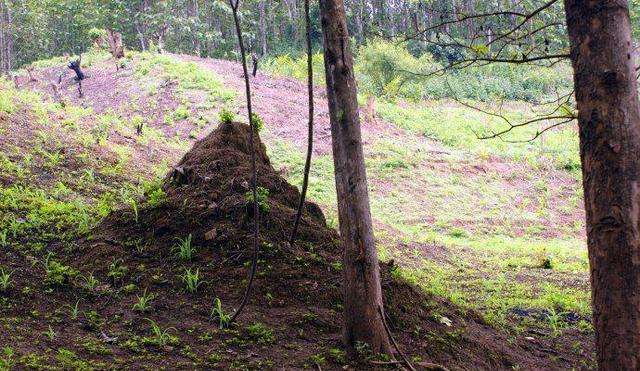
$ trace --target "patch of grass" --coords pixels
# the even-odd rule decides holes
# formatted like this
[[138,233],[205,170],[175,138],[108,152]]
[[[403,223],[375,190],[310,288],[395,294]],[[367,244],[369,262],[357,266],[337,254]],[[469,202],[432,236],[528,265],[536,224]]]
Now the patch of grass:
[[[494,156],[527,163],[542,168],[551,166],[560,169],[567,169],[576,175],[580,167],[577,132],[574,126],[569,124],[556,130],[548,131],[541,140],[525,143],[508,143],[499,139],[479,140],[476,135],[487,135],[505,128],[505,123],[481,113],[453,102],[421,103],[403,103],[402,105],[378,99],[377,113],[386,120],[412,133],[436,139],[449,146],[470,151],[481,157]],[[531,138],[542,127],[531,125],[513,131],[504,138],[510,140],[519,140]],[[507,113],[510,119],[516,122],[526,117],[528,108],[526,104],[514,103]]]
[[150,309],[152,300],[156,299],[155,298],[155,295],[147,292],[146,288],[141,296],[137,296],[137,302],[133,305],[132,310],[142,312],[146,312]]
[[147,52],[138,54],[139,60],[135,67],[136,74],[140,77],[150,76],[153,70],[157,70],[157,74],[167,79],[178,81],[178,86],[181,91],[192,90],[200,90],[208,93],[209,99],[224,102],[228,102],[234,99],[236,95],[234,91],[225,87],[220,77],[210,70],[200,66],[194,62],[182,61],[168,55]]
[[171,334],[170,331],[176,331],[176,329],[172,327],[166,329],[162,329],[156,322],[150,319],[146,318],[146,320],[150,323],[150,327],[152,336],[151,338],[145,338],[145,343],[155,345],[161,346],[170,345],[175,345],[179,343],[179,338],[176,336]]
[[78,271],[57,261],[53,260],[50,253],[45,259],[43,263],[44,268],[46,277],[45,280],[48,285],[55,286],[63,286],[70,283],[71,279],[75,278],[78,274]]
[[192,244],[192,236],[190,233],[188,236],[182,239],[178,239],[177,244],[171,249],[174,253],[180,260],[185,261],[191,261],[194,257],[197,252],[197,248]]
[[234,121],[235,119],[235,113],[225,108],[224,108],[220,110],[219,115],[219,122],[222,123],[230,123]]
[[247,332],[247,336],[252,340],[256,341],[260,344],[271,344],[275,343],[276,339],[272,329],[265,325],[259,322],[255,322],[246,328]]
[[196,293],[198,289],[204,282],[200,279],[199,268],[193,271],[189,268],[184,271],[184,273],[180,276],[185,286],[186,290],[190,293]]

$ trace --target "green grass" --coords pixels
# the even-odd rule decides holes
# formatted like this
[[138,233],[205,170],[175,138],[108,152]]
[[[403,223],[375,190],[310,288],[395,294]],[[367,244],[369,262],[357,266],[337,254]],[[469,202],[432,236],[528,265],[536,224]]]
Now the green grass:
[[182,61],[168,55],[146,52],[137,54],[139,60],[135,66],[135,72],[140,78],[150,76],[154,79],[162,78],[177,81],[179,89],[183,92],[190,90],[198,90],[206,92],[210,100],[228,103],[235,98],[236,92],[227,88],[221,78],[212,71],[204,68],[193,62]]
[[[574,125],[568,124],[556,130],[549,131],[536,141],[525,143],[510,143],[496,139],[479,140],[476,133],[482,136],[505,129],[509,126],[500,120],[453,102],[407,103],[401,104],[380,100],[377,105],[377,113],[384,119],[412,133],[435,139],[448,146],[470,151],[481,158],[494,156],[525,163],[535,168],[553,167],[568,170],[577,174],[580,168],[577,132]],[[533,138],[540,126],[532,125],[517,129],[505,136],[506,140],[515,141]],[[522,122],[529,107],[525,104],[513,103],[506,115],[514,122]]]

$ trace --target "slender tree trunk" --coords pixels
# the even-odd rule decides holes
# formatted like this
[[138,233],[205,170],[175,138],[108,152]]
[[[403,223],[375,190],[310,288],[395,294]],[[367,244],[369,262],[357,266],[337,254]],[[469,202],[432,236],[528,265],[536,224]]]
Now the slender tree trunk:
[[261,44],[261,53],[262,57],[266,56],[267,52],[267,30],[266,21],[267,23],[265,7],[266,9],[266,0],[260,0],[258,5],[259,7],[259,28]]
[[596,332],[596,346],[598,363],[601,370],[640,370],[640,111],[634,65],[631,56],[631,28],[627,1],[615,0],[602,1],[564,0],[570,40],[577,106],[579,113],[580,145],[586,213],[586,220],[591,277],[594,325]]
[[6,51],[5,32],[6,24],[4,16],[4,3],[0,0],[0,75],[6,73],[6,65],[7,55]]
[[378,259],[373,233],[358,109],[356,85],[343,0],[320,0],[320,8],[324,40],[326,79],[330,116],[341,240],[343,245],[344,277],[345,343],[351,350],[357,341],[368,343],[374,353],[391,353],[390,344],[379,311],[383,308]]
[[10,73],[13,66],[13,24],[10,3],[4,0],[0,0],[0,74],[5,73]]
[[13,49],[13,26],[12,11],[10,2],[7,2],[6,5],[7,27],[8,32],[6,34],[7,56],[7,69],[9,73],[13,67],[14,50]]

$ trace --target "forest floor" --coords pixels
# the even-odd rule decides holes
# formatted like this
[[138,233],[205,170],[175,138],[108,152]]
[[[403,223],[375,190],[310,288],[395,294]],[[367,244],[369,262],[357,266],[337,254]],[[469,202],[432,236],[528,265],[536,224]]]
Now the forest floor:
[[[119,71],[103,54],[92,54],[82,59],[89,77],[83,84],[84,98],[78,98],[75,82],[64,76],[60,91],[65,104],[54,103],[51,84],[65,67],[62,58],[37,63],[33,81],[22,75],[15,90],[9,82],[0,82],[0,244],[7,251],[0,260],[1,346],[0,367],[67,368],[318,368],[365,367],[371,363],[349,364],[340,345],[339,249],[335,246],[337,221],[327,106],[323,87],[316,88],[316,137],[309,198],[321,207],[324,217],[310,205],[300,247],[290,249],[284,242],[298,192],[286,182],[299,186],[306,145],[306,85],[294,79],[261,73],[252,80],[255,109],[266,123],[260,135],[266,149],[261,162],[261,185],[269,190],[257,285],[245,317],[228,329],[219,330],[220,313],[211,316],[216,297],[227,314],[240,300],[250,253],[246,192],[247,171],[240,126],[208,136],[218,125],[220,109],[231,109],[242,122],[244,99],[240,65],[231,62],[170,55],[133,54]],[[588,266],[584,244],[579,177],[533,146],[522,147],[515,157],[512,149],[453,140],[457,125],[479,119],[452,102],[381,102],[362,119],[373,215],[384,274],[385,297],[390,323],[401,345],[415,362],[438,362],[452,369],[561,369],[593,367],[592,327],[589,318]],[[183,161],[194,174],[177,183],[165,177],[188,151]],[[184,289],[200,273],[194,292]],[[9,273],[6,288],[2,289],[2,277]],[[196,251],[192,257],[184,257],[192,246]],[[447,129],[423,130],[430,125]],[[370,362],[364,350],[361,362]],[[206,140],[191,150],[196,140]]]

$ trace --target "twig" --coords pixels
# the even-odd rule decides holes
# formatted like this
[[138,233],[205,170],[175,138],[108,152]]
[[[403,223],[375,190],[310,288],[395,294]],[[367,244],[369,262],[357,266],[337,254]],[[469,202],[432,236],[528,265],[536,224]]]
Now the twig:
[[383,310],[381,306],[378,306],[378,312],[381,317],[383,324],[388,336],[392,343],[395,349],[398,354],[402,359],[403,363],[412,371],[417,371],[413,366],[408,359],[400,349],[392,334],[390,329],[386,321]]
[[303,181],[300,198],[293,229],[289,241],[292,246],[294,244],[296,236],[302,216],[309,180],[309,176],[313,150],[313,134],[314,112],[313,79],[313,62],[311,36],[311,25],[309,7],[309,0],[305,0],[304,6],[305,6],[306,33],[307,53],[308,85],[308,106],[309,110],[308,125],[308,142],[306,159],[305,163]]
[[256,273],[259,249],[259,213],[257,193],[257,172],[255,148],[254,137],[255,127],[253,117],[251,99],[251,91],[247,66],[246,55],[238,13],[238,9],[240,4],[240,0],[229,0],[233,15],[242,61],[246,91],[247,107],[250,130],[249,139],[250,143],[252,170],[252,182],[253,204],[254,223],[253,238],[253,255],[251,268],[247,285],[240,305],[230,318],[230,323],[235,321],[237,317],[241,314],[247,303]]

